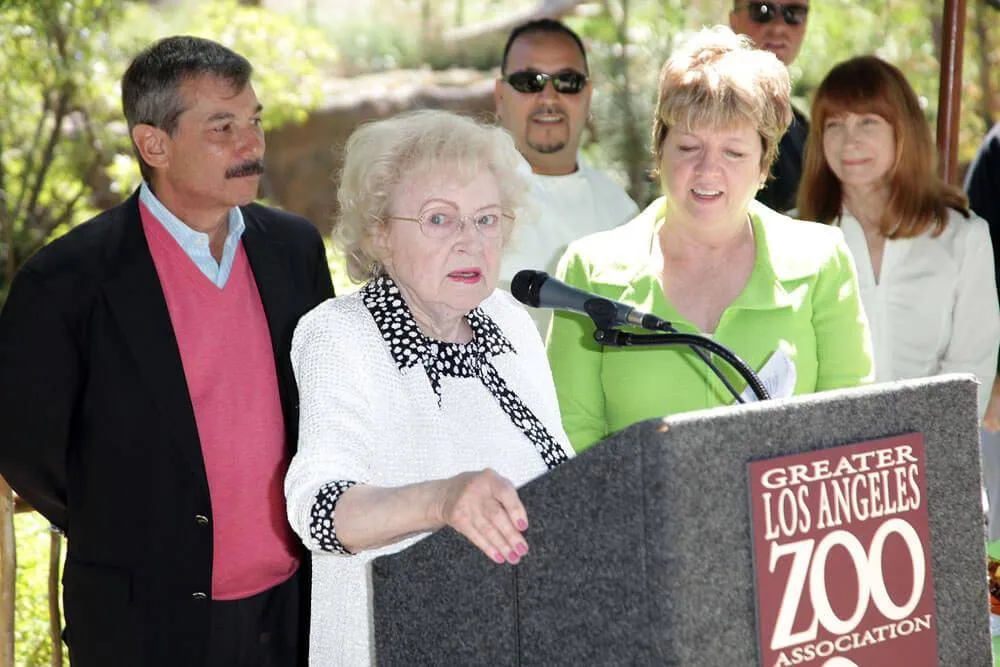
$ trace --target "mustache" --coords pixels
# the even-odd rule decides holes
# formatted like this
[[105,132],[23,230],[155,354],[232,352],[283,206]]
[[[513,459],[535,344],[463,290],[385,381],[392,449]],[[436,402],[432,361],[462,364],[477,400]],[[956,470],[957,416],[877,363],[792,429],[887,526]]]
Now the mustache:
[[258,159],[250,160],[236,166],[228,168],[225,173],[226,179],[238,178],[263,174],[265,170],[264,164],[262,159]]

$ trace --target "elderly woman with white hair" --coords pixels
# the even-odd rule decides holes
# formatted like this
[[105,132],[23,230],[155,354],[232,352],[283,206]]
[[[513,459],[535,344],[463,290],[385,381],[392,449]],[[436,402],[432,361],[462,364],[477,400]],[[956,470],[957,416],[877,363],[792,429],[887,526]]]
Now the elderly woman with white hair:
[[452,526],[498,564],[515,564],[529,552],[524,534],[529,519],[515,489],[574,455],[560,421],[555,391],[541,340],[528,314],[507,294],[496,289],[500,260],[526,187],[517,171],[518,153],[507,132],[449,112],[421,111],[362,126],[348,141],[339,197],[341,211],[333,236],[345,253],[351,278],[368,281],[358,293],[325,302],[302,318],[292,340],[292,361],[300,392],[299,448],[291,463],[285,483],[289,521],[313,554],[310,665],[364,665],[374,661],[368,568],[372,558],[401,550],[439,527]]

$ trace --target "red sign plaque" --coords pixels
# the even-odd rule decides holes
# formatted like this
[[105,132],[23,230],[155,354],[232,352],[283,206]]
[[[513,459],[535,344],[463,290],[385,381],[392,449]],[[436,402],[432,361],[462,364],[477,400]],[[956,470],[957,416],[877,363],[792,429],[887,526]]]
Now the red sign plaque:
[[937,629],[926,495],[926,464],[923,435],[911,434],[749,463],[749,469],[760,666],[812,665],[818,667],[876,667],[890,665],[937,666]]

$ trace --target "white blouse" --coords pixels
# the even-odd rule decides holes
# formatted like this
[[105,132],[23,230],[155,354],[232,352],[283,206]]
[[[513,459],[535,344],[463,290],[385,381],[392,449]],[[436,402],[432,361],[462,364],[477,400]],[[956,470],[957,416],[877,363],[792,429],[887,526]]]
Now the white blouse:
[[[371,559],[402,550],[427,534],[415,536],[389,546],[349,556],[330,551],[329,536],[317,529],[315,508],[324,502],[331,482],[346,481],[389,487],[449,477],[459,473],[489,467],[519,486],[547,471],[552,466],[574,454],[561,424],[553,382],[539,335],[526,311],[507,294],[496,290],[475,312],[486,316],[478,319],[500,335],[501,343],[491,343],[480,368],[450,369],[451,360],[403,321],[388,311],[401,302],[397,292],[377,292],[371,284],[360,292],[327,301],[302,317],[293,337],[291,359],[300,391],[300,446],[290,465],[285,484],[288,516],[292,526],[312,553],[313,571],[310,664],[317,667],[368,665],[374,661],[370,569]],[[518,411],[509,407],[512,400],[522,406]],[[525,421],[524,407],[535,416]],[[538,422],[547,436],[538,437]]]
[[948,224],[939,236],[933,237],[930,231],[913,238],[885,239],[880,278],[876,279],[863,228],[853,216],[845,212],[839,222],[857,267],[861,295],[872,333],[876,378],[879,382],[955,372],[973,373],[979,381],[979,419],[985,414],[997,367],[998,346],[1000,342],[1000,315],[989,231],[985,221],[975,216],[969,219],[950,209]]

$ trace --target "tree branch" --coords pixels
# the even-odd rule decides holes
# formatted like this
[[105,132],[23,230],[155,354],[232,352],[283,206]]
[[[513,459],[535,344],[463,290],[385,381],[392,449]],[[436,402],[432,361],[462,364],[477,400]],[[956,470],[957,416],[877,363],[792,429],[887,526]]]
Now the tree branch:
[[77,204],[86,192],[86,186],[82,185],[77,193],[71,200],[67,202],[62,213],[58,216],[54,217],[51,224],[46,227],[44,236],[47,238],[50,233],[59,226],[69,223],[76,209]]
[[7,255],[3,265],[3,285],[9,285],[13,278],[16,267],[16,255],[14,247],[14,236],[12,211],[9,206],[9,195],[6,189],[6,174],[3,168],[4,136],[0,131],[0,232],[2,236],[3,244],[7,250]]
[[980,114],[984,123],[984,127],[987,133],[993,124],[992,104],[993,100],[993,88],[991,78],[991,58],[992,54],[990,38],[984,14],[992,10],[983,2],[978,2],[974,9],[973,29],[979,41],[979,73],[982,92]]
[[80,182],[80,186],[77,192],[64,206],[62,212],[57,215],[46,218],[41,215],[38,220],[40,233],[40,245],[44,245],[45,241],[56,228],[70,222],[80,200],[87,192],[89,182],[100,163],[100,156],[97,156],[91,163]]
[[61,136],[63,121],[68,112],[69,103],[73,93],[73,87],[71,82],[67,81],[62,86],[58,94],[58,98],[54,112],[54,123],[43,154],[41,163],[37,172],[35,183],[27,206],[25,210],[27,215],[33,216],[37,202],[47,175],[52,163],[56,146]]
[[0,225],[2,225],[3,217],[7,212],[8,196],[6,186],[6,172],[3,159],[4,151],[4,136],[2,124],[0,125]]
[[[62,83],[57,94],[57,103],[51,106],[48,92],[43,89],[43,108],[27,160],[19,201],[14,220],[22,215],[26,217],[34,216],[38,199],[53,158],[55,149],[61,135],[63,120],[68,112],[69,102],[72,95],[72,84],[67,80]],[[55,67],[56,72],[62,71],[66,63],[65,33],[58,20],[58,8],[51,9],[52,15],[42,17],[44,29],[55,43],[59,62]],[[40,166],[35,175],[34,186],[29,188],[28,183],[34,169],[34,160],[49,109],[54,112],[53,126],[43,153]],[[22,208],[25,193],[30,192],[26,207]]]
[[11,211],[11,220],[17,220],[23,216],[25,199],[30,191],[30,179],[34,171],[36,155],[41,144],[43,131],[50,107],[48,97],[43,89],[42,94],[42,109],[37,122],[31,143],[26,152],[24,170],[21,175],[21,181],[17,201]]

